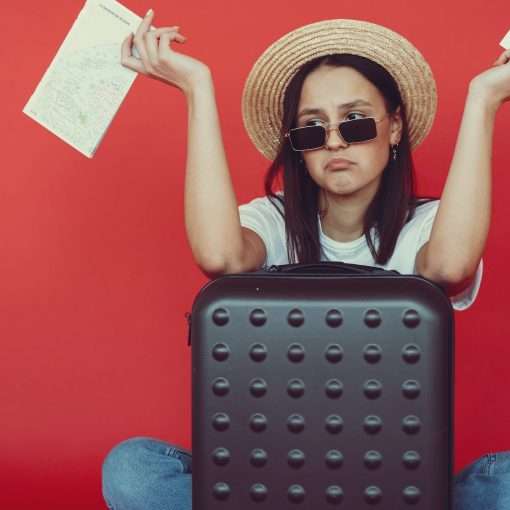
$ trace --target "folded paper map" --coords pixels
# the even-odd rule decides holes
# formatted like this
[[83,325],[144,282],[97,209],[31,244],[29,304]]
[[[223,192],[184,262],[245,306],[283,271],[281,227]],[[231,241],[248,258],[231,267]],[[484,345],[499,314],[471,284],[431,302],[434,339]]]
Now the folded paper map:
[[505,49],[510,49],[510,30],[505,36],[500,43],[501,46]]
[[24,108],[23,112],[89,158],[93,156],[112,120],[136,77],[137,73],[120,65],[120,50],[123,39],[131,32],[135,32],[140,22],[141,18],[114,0],[86,0],[85,4],[33,94]]

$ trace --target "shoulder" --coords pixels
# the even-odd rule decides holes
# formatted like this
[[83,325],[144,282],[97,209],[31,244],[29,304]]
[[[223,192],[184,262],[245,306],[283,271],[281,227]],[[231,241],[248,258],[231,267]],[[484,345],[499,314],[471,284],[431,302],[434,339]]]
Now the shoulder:
[[409,214],[403,229],[416,229],[433,220],[437,212],[439,206],[440,200],[435,198],[433,199],[419,199],[414,210]]
[[284,213],[283,193],[280,192],[275,194],[275,196],[265,196],[257,197],[246,203],[239,206],[239,211],[243,214],[256,213],[271,216],[278,216],[282,217]]
[[415,274],[414,268],[416,255],[421,246],[428,240],[432,226],[438,208],[439,202],[438,198],[431,200],[423,200],[418,202],[414,210],[410,209],[407,220],[400,232],[396,243],[395,248],[387,268],[396,270],[403,274]]
[[440,203],[440,199],[436,198],[431,198],[429,199],[417,199],[415,210],[416,215],[421,216],[425,215],[431,211],[436,210]]
[[439,199],[433,199],[431,200],[423,200],[418,202],[414,210],[410,210],[406,221],[399,234],[396,248],[403,248],[407,251],[407,248],[415,248],[424,243],[421,241],[428,239],[440,203]]
[[277,194],[274,196],[268,196],[258,197],[245,204],[239,206],[239,213],[241,226],[254,232],[261,238],[266,250],[266,258],[265,265],[281,264],[288,263],[286,251],[286,237],[284,215],[283,194]]

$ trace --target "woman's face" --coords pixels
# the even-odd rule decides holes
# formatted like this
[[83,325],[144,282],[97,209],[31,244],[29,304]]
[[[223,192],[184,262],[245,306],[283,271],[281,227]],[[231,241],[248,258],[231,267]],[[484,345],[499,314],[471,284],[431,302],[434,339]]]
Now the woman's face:
[[[357,71],[349,67],[321,66],[309,74],[304,81],[298,107],[298,116],[296,125],[300,127],[319,121],[328,124],[337,124],[341,121],[369,117],[383,120],[376,122],[377,138],[368,141],[349,145],[341,138],[338,129],[330,126],[325,147],[318,149],[302,152],[303,159],[312,178],[327,195],[345,196],[357,193],[369,200],[374,196],[378,188],[382,173],[390,158],[390,145],[398,143],[401,135],[402,123],[398,113],[391,118],[387,113],[383,97],[375,86]],[[348,104],[359,101],[363,103]],[[336,161],[341,159],[348,162]]]

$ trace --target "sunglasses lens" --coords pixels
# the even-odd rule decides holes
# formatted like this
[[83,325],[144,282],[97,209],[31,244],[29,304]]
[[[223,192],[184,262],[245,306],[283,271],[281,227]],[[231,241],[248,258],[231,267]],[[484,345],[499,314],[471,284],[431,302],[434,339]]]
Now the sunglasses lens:
[[[324,147],[326,140],[326,131],[323,126],[318,125],[314,126],[309,126],[290,130],[289,135],[293,150],[304,151]],[[363,118],[339,123],[339,130],[342,137],[346,143],[353,143],[367,141],[376,138],[377,134],[376,124],[374,118]]]
[[339,125],[339,129],[342,136],[347,143],[352,143],[370,140],[376,138],[377,134],[376,124],[373,118],[363,118],[344,122]]
[[303,151],[323,147],[325,143],[325,129],[319,125],[317,126],[310,126],[302,128],[298,128],[291,130],[289,134],[291,143],[294,150]]

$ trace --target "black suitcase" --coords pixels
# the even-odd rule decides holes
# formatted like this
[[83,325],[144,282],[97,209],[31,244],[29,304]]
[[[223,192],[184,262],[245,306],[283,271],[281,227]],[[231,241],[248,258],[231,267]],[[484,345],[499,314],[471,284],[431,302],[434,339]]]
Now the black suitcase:
[[424,278],[375,268],[337,262],[305,266],[274,266],[272,271],[228,275],[208,283],[195,298],[191,315],[190,341],[192,346],[192,430],[193,464],[192,489],[194,510],[296,509],[319,510],[336,508],[396,510],[409,508],[439,510],[451,508],[453,425],[453,315],[450,301],[440,288]]

